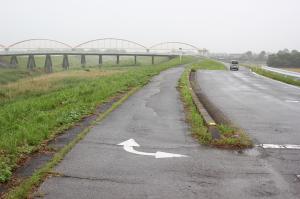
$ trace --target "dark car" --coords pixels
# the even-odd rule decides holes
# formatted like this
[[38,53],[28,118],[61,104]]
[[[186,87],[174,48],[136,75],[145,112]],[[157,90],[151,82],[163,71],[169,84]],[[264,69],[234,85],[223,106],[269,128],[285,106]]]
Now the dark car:
[[230,70],[239,70],[239,62],[235,60],[232,60],[230,66]]

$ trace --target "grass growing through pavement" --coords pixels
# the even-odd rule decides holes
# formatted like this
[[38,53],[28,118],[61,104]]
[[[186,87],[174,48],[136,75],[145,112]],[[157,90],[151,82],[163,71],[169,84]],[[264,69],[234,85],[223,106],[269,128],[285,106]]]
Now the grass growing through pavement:
[[204,121],[202,117],[199,113],[193,101],[188,85],[189,78],[188,77],[192,67],[188,66],[183,73],[179,81],[179,88],[181,96],[181,98],[184,104],[186,115],[186,119],[187,121],[190,125],[192,133],[202,144],[210,144],[212,141],[212,137],[210,133],[208,131],[204,123]]
[[283,75],[281,74],[269,71],[263,69],[258,67],[251,67],[251,70],[256,73],[272,79],[283,82],[289,84],[297,86],[300,86],[300,80],[298,80],[292,77]]
[[[8,84],[0,88],[0,93],[5,96],[0,99],[1,108],[0,113],[0,181],[3,182],[10,178],[13,169],[17,166],[17,162],[25,155],[37,150],[41,144],[63,130],[68,128],[85,116],[92,113],[98,105],[104,102],[111,97],[116,95],[120,92],[144,85],[149,81],[151,77],[168,68],[179,64],[179,59],[176,58],[167,62],[151,66],[126,67],[122,70],[116,70],[115,72],[107,71],[104,76],[105,71],[100,71],[97,77],[97,70],[93,71],[83,71],[81,75],[65,72],[62,74],[51,74],[45,90],[38,85],[46,81],[43,76],[35,78],[32,80],[22,80],[24,86],[28,84],[25,92],[16,83]],[[185,57],[182,63],[187,63],[191,61],[191,57]],[[86,73],[91,73],[88,75],[82,75]]]
[[245,148],[253,146],[249,137],[245,133],[238,129],[228,126],[230,125],[220,124],[217,126],[221,134],[221,138],[217,140],[213,140],[211,135],[208,130],[201,115],[198,111],[193,101],[188,84],[189,79],[189,75],[192,70],[202,69],[211,70],[225,70],[225,66],[222,64],[213,60],[204,59],[187,67],[181,77],[179,83],[179,88],[181,95],[182,100],[184,104],[186,112],[186,118],[191,127],[192,134],[203,144],[210,145],[222,148]]

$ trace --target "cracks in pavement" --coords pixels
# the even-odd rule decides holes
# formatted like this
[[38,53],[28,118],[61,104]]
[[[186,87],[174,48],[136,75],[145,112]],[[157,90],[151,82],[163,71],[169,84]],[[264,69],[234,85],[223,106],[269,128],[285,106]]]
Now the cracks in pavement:
[[144,182],[143,181],[139,181],[133,180],[131,179],[127,181],[123,180],[108,178],[102,178],[88,177],[76,176],[70,175],[62,174],[59,176],[56,177],[67,178],[81,180],[95,181],[106,182],[122,184],[144,184]]
[[[200,147],[202,147],[198,145],[200,144],[197,144],[193,145],[186,145],[185,147],[185,145],[170,147],[163,146],[161,147],[157,146],[153,147],[149,146],[142,146],[139,148],[154,150],[164,150],[181,149],[196,149]],[[90,141],[83,140],[85,141],[82,141],[82,143],[92,144],[99,145],[110,146],[118,148],[121,146],[116,145],[119,143],[108,143],[93,141],[88,140]]]

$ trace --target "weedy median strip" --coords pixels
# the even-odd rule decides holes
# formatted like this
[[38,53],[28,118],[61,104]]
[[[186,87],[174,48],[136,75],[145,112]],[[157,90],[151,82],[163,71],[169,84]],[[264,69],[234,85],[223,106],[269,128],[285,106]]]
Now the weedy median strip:
[[252,143],[248,136],[240,129],[234,127],[228,124],[224,124],[220,123],[216,125],[216,126],[220,133],[220,137],[218,139],[214,139],[208,129],[201,114],[199,112],[193,100],[189,85],[189,76],[191,72],[198,69],[217,70],[224,70],[225,66],[222,64],[213,60],[206,59],[196,63],[195,63],[187,67],[181,77],[179,83],[179,88],[181,95],[182,100],[184,104],[186,113],[186,118],[191,127],[192,134],[203,144],[209,145],[221,148],[235,149],[239,149],[251,147]]

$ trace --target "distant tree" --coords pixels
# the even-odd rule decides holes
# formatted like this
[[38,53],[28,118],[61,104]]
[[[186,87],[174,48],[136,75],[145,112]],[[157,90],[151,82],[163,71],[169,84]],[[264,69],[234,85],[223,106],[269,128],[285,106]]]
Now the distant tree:
[[266,52],[265,51],[261,51],[258,56],[257,59],[260,61],[266,61],[267,56],[266,58]]
[[249,58],[247,59],[251,59],[253,55],[254,54],[250,51],[248,51],[244,54]]

